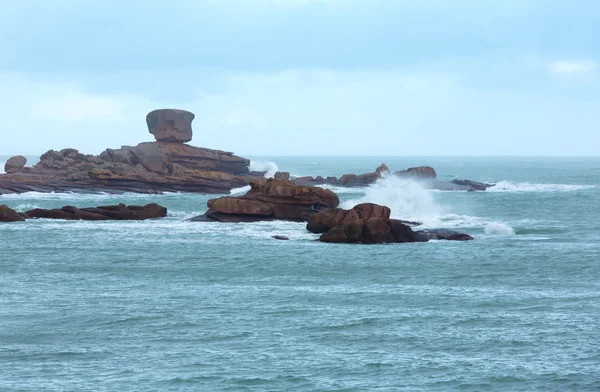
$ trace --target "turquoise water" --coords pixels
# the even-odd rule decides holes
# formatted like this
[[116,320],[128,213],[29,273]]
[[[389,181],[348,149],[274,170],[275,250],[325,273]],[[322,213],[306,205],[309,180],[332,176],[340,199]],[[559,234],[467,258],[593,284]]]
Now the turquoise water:
[[[429,227],[447,227],[472,234],[476,241],[370,246],[321,244],[298,223],[210,224],[184,221],[205,211],[208,196],[183,194],[153,195],[107,195],[29,194],[0,197],[0,202],[22,211],[35,207],[92,206],[122,202],[140,204],[155,202],[168,206],[170,215],[164,220],[140,222],[83,222],[35,221],[0,225],[0,390],[39,391],[155,390],[166,391],[439,391],[600,390],[600,208],[600,158],[302,158],[254,157],[257,167],[271,161],[294,175],[336,175],[371,171],[384,161],[394,170],[424,164],[435,166],[441,179],[463,178],[500,183],[497,189],[482,193],[427,191],[414,182],[389,179],[364,189],[336,188],[345,207],[364,201],[388,204],[396,217],[421,220]],[[274,241],[271,235],[286,235],[291,241]]]

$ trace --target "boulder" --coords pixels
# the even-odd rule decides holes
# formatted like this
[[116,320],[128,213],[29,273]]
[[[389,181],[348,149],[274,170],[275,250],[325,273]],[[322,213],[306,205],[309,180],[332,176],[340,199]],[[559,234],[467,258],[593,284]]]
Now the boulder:
[[351,243],[374,244],[401,243],[412,242],[426,242],[427,239],[419,235],[408,226],[397,220],[376,218],[358,219],[343,223],[322,234],[318,241],[329,243]]
[[311,215],[308,220],[307,227],[308,231],[319,234],[324,233],[335,227],[354,220],[363,219],[367,220],[372,218],[389,219],[391,211],[388,207],[370,203],[364,203],[356,206],[349,210],[344,210],[340,208],[331,209],[327,211]]
[[4,169],[5,173],[15,173],[21,170],[25,165],[27,161],[27,160],[24,156],[18,155],[19,156],[14,156],[8,159],[5,164]]
[[129,149],[134,158],[132,164],[134,165],[139,163],[149,171],[161,173],[165,172],[167,168],[167,160],[165,155],[160,147],[157,143],[148,142],[144,143],[141,143],[136,146]]
[[435,169],[429,166],[420,166],[418,167],[412,167],[408,169],[394,172],[394,174],[399,176],[406,177],[415,177],[425,179],[435,179],[437,176]]
[[167,208],[154,203],[143,206],[127,206],[123,204],[112,206],[104,206],[80,209],[72,206],[66,206],[60,209],[36,209],[25,212],[23,215],[26,219],[37,218],[71,220],[145,220],[165,217],[167,213]]
[[14,210],[10,208],[6,205],[0,205],[0,222],[10,222],[25,221],[24,217]]
[[[292,181],[280,179],[269,179],[264,182],[255,181],[251,182],[251,188],[246,195],[237,197],[228,196],[217,199],[209,200],[207,204],[209,208],[205,215],[206,218],[223,222],[243,222],[269,220],[307,221],[312,214],[337,207],[339,203],[339,197],[331,191],[323,188],[297,185]],[[191,220],[200,221],[205,219],[198,217]]]
[[192,129],[191,124],[195,117],[193,113],[184,110],[170,109],[159,109],[151,112],[147,115],[146,119],[148,127],[150,133],[152,133],[157,141],[181,143],[186,143],[192,140]]

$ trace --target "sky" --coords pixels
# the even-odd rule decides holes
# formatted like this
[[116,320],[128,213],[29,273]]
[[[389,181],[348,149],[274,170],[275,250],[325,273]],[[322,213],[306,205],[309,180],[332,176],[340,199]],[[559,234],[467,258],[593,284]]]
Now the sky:
[[157,108],[181,108],[195,113],[193,145],[232,151],[239,155],[264,156],[307,155],[418,156],[600,156],[600,3],[596,0],[185,0],[156,1],[138,0],[22,0],[3,3],[0,9],[0,97],[0,155],[32,154],[69,147],[96,154],[105,149],[154,140],[145,123],[146,113]]

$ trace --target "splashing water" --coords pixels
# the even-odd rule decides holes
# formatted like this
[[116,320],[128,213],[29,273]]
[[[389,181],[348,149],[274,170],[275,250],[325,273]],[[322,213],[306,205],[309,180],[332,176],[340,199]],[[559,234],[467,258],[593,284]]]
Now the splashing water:
[[269,161],[251,161],[249,168],[251,172],[252,171],[266,172],[265,174],[265,178],[270,178],[274,177],[275,173],[279,171],[279,169],[276,163]]
[[508,236],[515,235],[515,232],[513,228],[503,223],[499,222],[490,222],[486,224],[485,229],[485,233],[491,235],[503,235]]
[[432,192],[423,187],[419,182],[413,180],[400,178],[393,176],[387,176],[377,181],[369,187],[364,189],[365,194],[361,199],[355,200],[349,200],[341,204],[342,208],[349,209],[360,203],[374,203],[390,207],[392,218],[426,221],[440,214],[442,209],[435,203]]
[[525,182],[521,183],[513,183],[506,181],[500,181],[494,186],[488,189],[487,192],[570,192],[596,188],[594,185],[585,185],[563,184],[538,184]]

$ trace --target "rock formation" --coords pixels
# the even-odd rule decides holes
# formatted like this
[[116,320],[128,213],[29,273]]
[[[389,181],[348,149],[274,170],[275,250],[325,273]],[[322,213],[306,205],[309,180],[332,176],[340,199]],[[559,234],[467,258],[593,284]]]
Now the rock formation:
[[350,210],[345,210],[338,208],[310,215],[307,225],[307,230],[318,234],[323,233],[318,240],[322,242],[337,243],[351,243],[374,244],[415,242],[426,242],[432,239],[456,240],[460,241],[474,239],[469,235],[443,229],[415,231],[410,227],[411,224],[418,225],[418,223],[394,219],[390,219],[390,211],[388,207],[370,203],[364,203],[356,206]]
[[12,222],[23,221],[26,219],[14,210],[10,208],[6,205],[0,205],[0,222]]
[[167,213],[167,208],[154,203],[143,206],[138,206],[121,204],[113,206],[104,206],[80,209],[72,206],[67,206],[60,209],[34,209],[21,214],[26,219],[38,218],[72,220],[90,220],[94,221],[103,220],[145,220],[165,217]]
[[15,173],[21,170],[25,165],[27,161],[28,160],[24,157],[19,155],[20,156],[14,156],[7,160],[5,164],[4,171],[7,173]]
[[414,167],[404,170],[394,172],[390,174],[390,170],[386,164],[381,164],[374,172],[361,174],[345,174],[340,177],[330,177],[324,178],[320,176],[314,178],[310,176],[300,177],[293,180],[298,184],[315,186],[322,185],[349,187],[365,187],[370,185],[385,176],[390,175],[402,178],[407,178],[420,181],[424,187],[432,189],[444,190],[469,191],[477,190],[478,191],[485,190],[494,184],[485,184],[467,180],[441,181],[437,179],[437,174],[434,168],[427,166]]
[[202,216],[191,219],[193,221],[204,221],[211,220],[225,222],[250,222],[272,220],[307,221],[313,213],[337,207],[339,203],[338,195],[329,190],[317,187],[300,186],[289,180],[277,179],[269,179],[264,182],[256,181],[251,182],[251,188],[246,195],[237,197],[223,197],[207,201],[209,210]]
[[159,109],[151,112],[147,115],[146,119],[149,131],[155,138],[158,141],[186,143],[192,140],[192,129],[191,124],[195,117],[193,113],[187,111],[174,109]]
[[24,167],[19,164],[23,161],[15,157],[7,162],[7,174],[0,175],[0,194],[19,193],[30,191],[50,192],[54,191],[105,192],[118,193],[122,192],[155,193],[174,191],[205,193],[227,193],[233,188],[245,186],[251,181],[262,177],[264,173],[250,173],[248,167],[251,161],[224,151],[196,147],[183,143],[192,137],[191,125],[194,115],[186,111],[164,109],[152,112],[147,117],[149,129],[158,141],[141,143],[136,146],[124,146],[118,149],[107,149],[98,156],[85,155],[74,149],[51,150],[42,155],[39,162],[34,167]]

